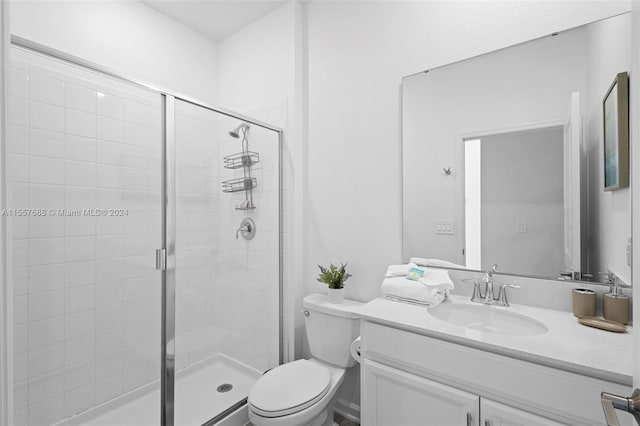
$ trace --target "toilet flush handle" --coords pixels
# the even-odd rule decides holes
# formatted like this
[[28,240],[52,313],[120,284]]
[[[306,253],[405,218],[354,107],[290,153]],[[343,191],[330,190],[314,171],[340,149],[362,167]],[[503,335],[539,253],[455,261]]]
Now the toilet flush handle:
[[307,317],[309,317],[310,316],[310,312],[307,310],[303,310],[303,314]]

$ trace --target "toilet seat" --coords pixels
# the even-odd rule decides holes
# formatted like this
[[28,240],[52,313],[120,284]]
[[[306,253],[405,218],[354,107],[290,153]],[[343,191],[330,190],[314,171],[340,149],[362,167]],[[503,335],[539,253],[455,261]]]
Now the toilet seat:
[[331,382],[331,373],[325,366],[303,359],[281,365],[269,371],[259,379],[253,387],[248,397],[248,401],[253,412],[264,417],[280,417],[296,413],[315,404],[326,395],[329,390]]

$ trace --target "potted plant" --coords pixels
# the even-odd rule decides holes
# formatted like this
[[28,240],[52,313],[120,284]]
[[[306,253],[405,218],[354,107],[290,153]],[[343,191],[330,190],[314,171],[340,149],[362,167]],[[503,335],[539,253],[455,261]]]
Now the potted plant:
[[327,284],[329,289],[328,292],[328,303],[340,304],[343,303],[344,295],[344,282],[352,275],[346,272],[346,264],[341,264],[340,268],[330,263],[328,268],[318,265],[321,273],[318,276],[317,281]]

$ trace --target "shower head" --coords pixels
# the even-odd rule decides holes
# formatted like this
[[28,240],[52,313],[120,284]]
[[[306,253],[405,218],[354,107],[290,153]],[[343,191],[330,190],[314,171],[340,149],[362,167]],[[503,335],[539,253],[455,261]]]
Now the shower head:
[[242,131],[243,136],[249,128],[249,124],[245,123],[241,123],[241,124],[229,132],[230,136],[234,137],[235,138],[240,138],[240,132]]

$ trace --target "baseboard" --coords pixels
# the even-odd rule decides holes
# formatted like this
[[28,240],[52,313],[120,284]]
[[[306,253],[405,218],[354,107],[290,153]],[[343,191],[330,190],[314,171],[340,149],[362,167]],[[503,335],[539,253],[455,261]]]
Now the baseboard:
[[342,399],[338,399],[335,406],[334,411],[351,421],[355,422],[359,424],[360,422],[360,406],[358,405]]

